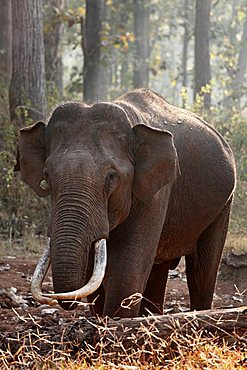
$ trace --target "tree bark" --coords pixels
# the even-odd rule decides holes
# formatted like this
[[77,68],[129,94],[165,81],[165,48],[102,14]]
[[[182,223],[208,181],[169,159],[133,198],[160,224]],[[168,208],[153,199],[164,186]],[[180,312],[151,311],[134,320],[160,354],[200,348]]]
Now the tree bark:
[[203,104],[204,108],[210,108],[211,100],[211,95],[209,91],[203,92],[203,88],[210,84],[211,78],[210,61],[209,42],[210,20],[210,10],[211,0],[196,0],[195,30],[195,50],[194,91],[194,99],[195,101],[198,94],[203,97]]
[[65,5],[65,0],[45,0],[45,16],[44,23],[45,27],[44,37],[45,57],[46,75],[47,87],[48,93],[61,99],[63,94],[63,74],[62,65],[61,44],[62,28],[62,24],[61,20],[55,11],[55,9],[63,10]]
[[232,45],[236,45],[237,41],[237,24],[236,19],[238,10],[237,6],[237,2],[236,0],[232,0],[232,10],[229,34],[229,38]]
[[148,62],[149,58],[149,39],[148,34],[149,14],[149,10],[148,8],[149,2],[140,0],[133,0],[134,10],[134,32],[135,36],[134,55],[134,67],[133,84],[134,88],[143,87],[148,87],[149,77],[149,66]]
[[243,32],[241,40],[241,44],[240,49],[238,61],[236,73],[235,77],[233,81],[233,88],[232,99],[240,108],[240,99],[243,95],[244,93],[243,84],[244,86],[245,75],[247,63],[247,17],[246,15],[243,28]]
[[84,56],[83,79],[83,94],[85,102],[93,102],[102,99],[101,84],[102,79],[100,74],[101,72],[101,68],[100,64],[101,60],[101,39],[102,23],[104,4],[104,0],[86,0],[86,16],[85,23],[83,19],[81,21],[81,25],[83,41],[82,44]]
[[4,84],[4,86],[8,89],[11,78],[11,67],[12,59],[11,61],[12,54],[12,50],[11,46],[12,42],[12,38],[11,15],[11,2],[4,0],[0,0],[0,10],[1,8],[0,15],[0,82]]
[[34,120],[43,119],[46,114],[46,99],[45,76],[44,44],[43,33],[42,0],[22,0],[20,5],[20,1],[16,0],[12,0],[12,26],[13,42],[12,77],[9,94],[10,104],[10,114],[11,120],[23,124],[28,117]]
[[[183,18],[184,26],[183,44],[182,55],[182,86],[187,89],[188,79],[187,67],[188,57],[188,48],[190,39],[189,20],[189,0],[184,0],[184,20]],[[183,107],[185,108],[186,99],[187,98],[183,97]]]

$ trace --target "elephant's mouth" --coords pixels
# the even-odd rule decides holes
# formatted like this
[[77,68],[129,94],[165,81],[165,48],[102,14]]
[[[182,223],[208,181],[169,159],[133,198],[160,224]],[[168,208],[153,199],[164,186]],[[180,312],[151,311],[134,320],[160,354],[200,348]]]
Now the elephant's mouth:
[[106,239],[101,239],[95,242],[94,245],[95,254],[94,257],[94,267],[92,275],[90,279],[87,284],[79,289],[70,292],[60,293],[56,293],[46,294],[42,293],[42,284],[48,270],[50,263],[50,238],[37,265],[32,278],[31,287],[31,292],[35,300],[43,304],[53,305],[61,302],[66,301],[60,305],[67,309],[74,309],[74,302],[86,297],[91,294],[98,289],[102,282],[105,274],[106,264],[107,260]]

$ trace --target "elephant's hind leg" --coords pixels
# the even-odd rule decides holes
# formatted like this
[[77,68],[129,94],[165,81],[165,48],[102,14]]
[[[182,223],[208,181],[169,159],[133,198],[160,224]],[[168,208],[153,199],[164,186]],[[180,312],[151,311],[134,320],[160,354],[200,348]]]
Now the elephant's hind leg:
[[142,301],[140,312],[141,315],[146,315],[150,312],[155,313],[162,314],[163,312],[164,297],[167,280],[170,265],[170,261],[164,263],[158,264],[154,264],[151,271],[146,287],[144,294],[144,298]]
[[226,237],[229,219],[231,204],[231,199],[221,211],[215,220],[202,233],[196,244],[196,249],[194,253],[186,256],[186,270],[187,280],[190,296],[190,306],[191,310],[196,310],[211,309],[217,274],[222,252]]

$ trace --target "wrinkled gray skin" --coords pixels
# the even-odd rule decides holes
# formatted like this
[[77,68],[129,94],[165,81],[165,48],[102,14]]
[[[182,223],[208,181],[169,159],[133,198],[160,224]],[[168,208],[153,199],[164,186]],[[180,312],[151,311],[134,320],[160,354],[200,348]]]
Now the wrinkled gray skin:
[[[219,133],[202,120],[193,114],[170,105],[160,96],[150,90],[140,89],[126,94],[111,103],[96,103],[92,105],[76,102],[69,102],[56,107],[46,126],[42,121],[22,130],[19,143],[19,162],[15,167],[21,171],[22,178],[42,197],[51,194],[52,211],[49,229],[51,240],[51,259],[54,291],[59,293],[76,290],[85,284],[91,276],[93,264],[92,243],[102,238],[107,238],[107,268],[102,286],[88,298],[90,302],[97,296],[94,312],[102,315],[128,317],[136,316],[145,312],[145,307],[154,312],[162,308],[168,270],[177,266],[181,256],[185,256],[191,309],[203,310],[211,307],[217,272],[228,226],[230,209],[235,185],[235,166],[232,151]],[[121,301],[137,291],[154,303],[156,307],[144,300],[128,309],[121,307]],[[43,191],[38,184],[45,178],[49,184],[49,189]],[[71,304],[60,302],[61,306],[68,309]]]

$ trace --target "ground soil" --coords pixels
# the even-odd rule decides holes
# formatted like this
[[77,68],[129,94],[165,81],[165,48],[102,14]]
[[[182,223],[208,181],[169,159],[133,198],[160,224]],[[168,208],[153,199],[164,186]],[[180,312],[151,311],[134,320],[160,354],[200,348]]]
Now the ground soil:
[[[30,292],[30,280],[38,259],[34,257],[17,257],[5,256],[0,258],[0,334],[9,333],[15,333],[22,330],[28,320],[44,325],[51,326],[57,323],[61,326],[63,322],[69,322],[90,314],[88,306],[83,306],[74,311],[67,312],[56,306],[52,308],[48,306],[37,304],[32,298]],[[214,299],[214,307],[221,308],[242,306],[247,304],[247,269],[245,265],[241,264],[236,267],[230,266],[225,263],[222,266],[217,283]],[[165,310],[170,313],[189,310],[189,297],[183,263],[177,269],[170,272],[170,276],[167,288]],[[52,283],[50,271],[43,285],[44,290],[52,290]]]

